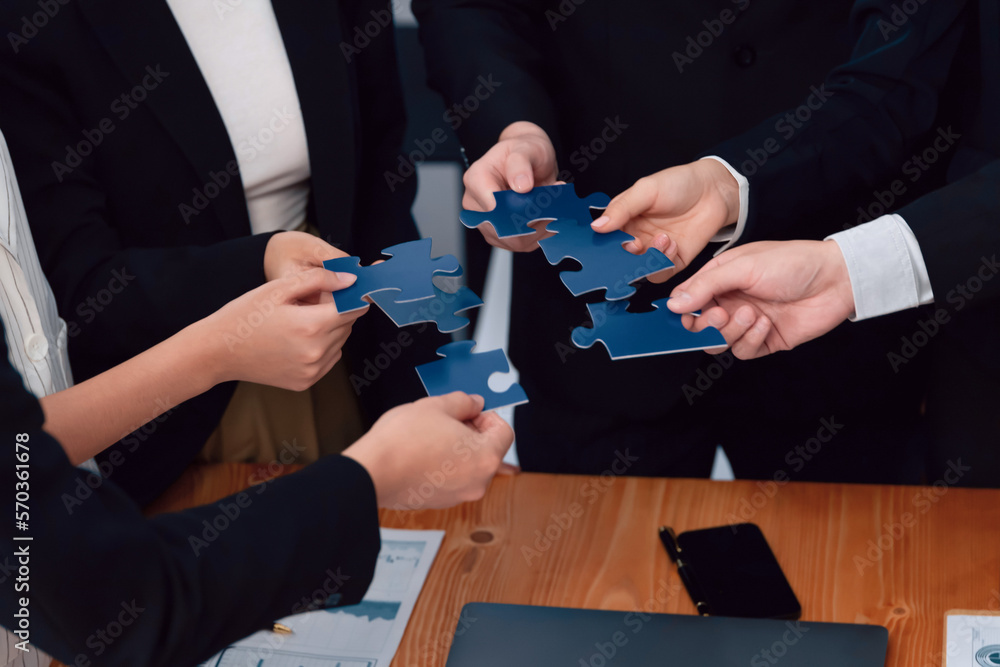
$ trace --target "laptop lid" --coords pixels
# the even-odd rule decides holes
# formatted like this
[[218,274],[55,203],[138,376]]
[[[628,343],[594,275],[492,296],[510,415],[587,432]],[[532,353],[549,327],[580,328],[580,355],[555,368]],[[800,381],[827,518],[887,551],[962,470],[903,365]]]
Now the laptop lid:
[[446,667],[633,667],[659,665],[674,667],[704,667],[708,665],[727,667],[845,667],[884,667],[888,640],[887,630],[879,626],[660,614],[481,603],[470,603],[463,608]]

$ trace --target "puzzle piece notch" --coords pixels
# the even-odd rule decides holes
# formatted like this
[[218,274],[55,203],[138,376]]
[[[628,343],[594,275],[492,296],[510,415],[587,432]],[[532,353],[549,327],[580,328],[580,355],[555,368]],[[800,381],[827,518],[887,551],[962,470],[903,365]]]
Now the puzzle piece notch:
[[394,292],[385,291],[373,293],[370,297],[398,327],[429,322],[434,322],[441,333],[452,333],[464,328],[470,324],[469,318],[457,314],[461,312],[482,306],[484,301],[467,287],[461,287],[454,293],[446,292],[435,286],[435,296],[429,299],[409,302],[394,302]]
[[613,360],[634,358],[707,349],[726,345],[726,341],[717,328],[709,327],[699,332],[692,332],[683,327],[680,316],[666,308],[667,298],[651,302],[655,310],[644,313],[631,313],[627,311],[627,304],[607,302],[587,304],[594,327],[578,327],[572,332],[571,341],[579,348],[589,348],[596,342],[602,342]]
[[574,296],[605,288],[605,298],[610,301],[628,298],[637,291],[631,283],[662,270],[674,267],[673,262],[657,249],[649,248],[641,255],[633,254],[622,247],[623,243],[634,240],[633,236],[618,230],[606,233],[595,232],[588,224],[581,224],[574,220],[560,220],[549,224],[548,229],[556,234],[538,242],[549,264],[555,265],[566,259],[573,259],[581,265],[581,270],[560,272],[560,279]]
[[504,351],[499,349],[477,353],[473,353],[476,341],[460,341],[446,344],[437,349],[437,354],[444,359],[417,366],[416,370],[429,396],[443,395],[455,391],[462,391],[483,396],[485,400],[484,410],[492,410],[502,407],[526,403],[528,399],[522,387],[516,383],[503,392],[494,392],[488,385],[490,377],[496,374],[510,372],[510,366]]
[[432,278],[434,274],[460,275],[462,270],[457,259],[451,254],[436,258],[431,257],[432,240],[428,238],[395,245],[385,249],[381,252],[391,258],[382,263],[361,267],[359,257],[336,258],[324,261],[323,265],[327,270],[355,274],[358,280],[350,287],[334,292],[334,302],[339,313],[346,313],[361,309],[369,304],[362,298],[381,291],[393,291],[393,301],[400,303],[432,298],[435,294]]
[[491,224],[499,239],[530,235],[537,230],[530,227],[530,223],[543,220],[590,219],[590,209],[605,209],[610,204],[610,197],[603,193],[594,193],[582,199],[577,197],[574,185],[570,184],[539,186],[526,193],[518,193],[512,190],[493,192],[496,204],[493,210],[489,212],[462,210],[460,220],[467,228],[475,228],[483,224]]

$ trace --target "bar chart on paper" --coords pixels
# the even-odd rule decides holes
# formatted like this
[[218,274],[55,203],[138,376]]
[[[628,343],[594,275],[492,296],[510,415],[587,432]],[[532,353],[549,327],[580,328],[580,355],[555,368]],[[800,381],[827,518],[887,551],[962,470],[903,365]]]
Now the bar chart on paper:
[[415,604],[444,535],[443,531],[407,531],[382,528],[382,544],[376,565],[374,577],[364,598],[359,604],[314,611],[278,619],[292,630],[292,634],[279,635],[269,632],[259,632],[229,647],[201,667],[387,667],[395,654]]

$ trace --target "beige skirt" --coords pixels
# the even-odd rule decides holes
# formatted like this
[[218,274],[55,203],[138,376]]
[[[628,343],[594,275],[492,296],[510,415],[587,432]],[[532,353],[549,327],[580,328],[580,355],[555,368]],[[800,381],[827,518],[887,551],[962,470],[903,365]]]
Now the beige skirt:
[[365,432],[355,393],[350,384],[345,361],[341,360],[330,372],[309,390],[298,392],[247,382],[239,382],[219,425],[197,458],[200,462],[293,463],[310,463],[325,455],[340,453]]

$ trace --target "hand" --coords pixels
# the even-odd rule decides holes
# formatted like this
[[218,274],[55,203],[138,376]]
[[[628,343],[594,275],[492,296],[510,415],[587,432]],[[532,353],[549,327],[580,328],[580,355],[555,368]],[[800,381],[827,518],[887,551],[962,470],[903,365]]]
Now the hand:
[[445,508],[459,503],[478,500],[483,496],[490,481],[500,469],[503,458],[513,441],[513,431],[496,413],[482,413],[484,398],[455,392],[444,396],[426,398],[390,410],[377,421],[369,432],[343,453],[365,467],[373,479],[379,505],[386,508],[405,509]]
[[717,160],[705,159],[664,170],[638,180],[633,186],[613,199],[603,215],[592,223],[593,230],[603,233],[619,229],[635,237],[635,241],[626,243],[624,248],[639,255],[651,246],[660,249],[675,263],[675,267],[648,277],[653,282],[663,282],[689,265],[722,228],[737,221],[739,213],[739,186],[732,174]]
[[719,328],[737,358],[750,359],[793,348],[828,332],[850,317],[855,309],[853,294],[846,262],[836,241],[754,242],[728,251],[711,260],[693,276],[675,288],[666,306],[675,313],[689,313],[700,308],[705,309],[699,318],[685,314],[684,325],[690,330],[699,331],[710,325]]
[[232,301],[217,312],[192,326],[199,329],[196,339],[209,341],[218,348],[212,357],[216,365],[216,381],[243,380],[298,391],[306,390],[330,370],[342,356],[342,348],[350,334],[353,324],[367,309],[338,315],[331,292],[347,287],[356,281],[356,276],[314,268],[269,282]]
[[[498,143],[468,169],[463,178],[466,190],[462,202],[463,209],[479,211],[491,211],[495,206],[494,192],[511,189],[523,194],[536,186],[556,184],[557,167],[554,147],[546,132],[540,127],[532,123],[522,121],[511,124],[501,133]],[[538,246],[538,241],[552,235],[543,229],[529,236],[499,239],[491,224],[486,223],[477,227],[487,242],[494,247],[521,252],[535,250]]]
[[304,232],[290,231],[273,235],[266,246],[264,258],[264,270],[266,279],[270,281],[314,268],[322,268],[324,260],[349,256],[320,238]]

